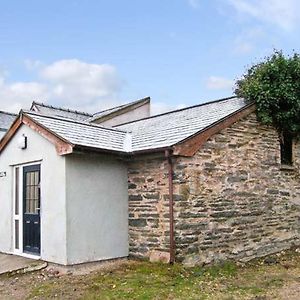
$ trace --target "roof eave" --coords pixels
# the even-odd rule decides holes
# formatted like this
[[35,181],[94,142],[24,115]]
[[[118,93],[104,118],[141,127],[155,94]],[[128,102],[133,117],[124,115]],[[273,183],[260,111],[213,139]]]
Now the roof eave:
[[154,153],[163,152],[165,152],[167,150],[171,150],[174,148],[171,146],[163,146],[165,147],[160,147],[148,149],[145,149],[133,151],[127,154],[133,155],[146,154]]
[[138,155],[158,153],[165,153],[166,150],[171,150],[174,148],[167,146],[169,147],[161,147],[157,148],[140,150],[134,151],[120,151],[107,149],[92,147],[80,145],[76,145],[73,149],[73,153],[92,152],[100,154],[109,154],[118,156],[126,158],[129,158]]
[[100,148],[76,144],[73,149],[73,153],[86,152],[92,152],[96,153],[109,154],[121,156],[125,156],[129,154],[129,152],[115,150],[107,149]]

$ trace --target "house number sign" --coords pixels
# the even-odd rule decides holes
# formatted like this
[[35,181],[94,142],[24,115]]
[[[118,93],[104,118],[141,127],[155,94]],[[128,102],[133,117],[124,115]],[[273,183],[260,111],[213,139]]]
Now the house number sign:
[[6,177],[6,172],[0,172],[0,178],[5,177]]

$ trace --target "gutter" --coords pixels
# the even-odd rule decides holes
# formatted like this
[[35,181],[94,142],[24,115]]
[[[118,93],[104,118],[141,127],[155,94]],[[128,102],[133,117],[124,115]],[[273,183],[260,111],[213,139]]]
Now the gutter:
[[165,152],[165,156],[167,160],[168,168],[168,172],[169,192],[169,233],[170,245],[169,249],[170,259],[170,264],[174,264],[175,260],[175,249],[174,228],[174,206],[173,189],[174,191],[173,182],[173,171],[172,154],[170,150],[166,150]]

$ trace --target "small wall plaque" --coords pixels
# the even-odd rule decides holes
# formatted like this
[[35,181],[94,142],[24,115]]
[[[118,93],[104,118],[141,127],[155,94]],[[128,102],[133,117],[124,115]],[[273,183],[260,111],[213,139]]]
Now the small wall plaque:
[[6,172],[4,171],[5,172],[0,172],[0,179],[2,177],[6,177]]

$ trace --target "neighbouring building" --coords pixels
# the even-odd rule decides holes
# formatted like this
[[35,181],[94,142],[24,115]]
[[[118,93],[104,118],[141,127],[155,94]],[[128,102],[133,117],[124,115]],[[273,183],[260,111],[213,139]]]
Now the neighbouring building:
[[15,114],[10,113],[6,112],[0,111],[0,140],[4,135],[5,133],[9,128],[15,119],[17,115]]
[[67,265],[130,256],[154,260],[177,261],[193,265],[227,259],[246,260],[276,252],[300,244],[300,177],[300,145],[298,141],[281,143],[275,128],[259,124],[256,118],[254,105],[239,98],[231,97],[150,117],[150,98],[144,99],[95,114],[89,114],[34,102],[30,110],[20,112],[0,142],[0,252],[40,258],[47,261]]

